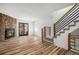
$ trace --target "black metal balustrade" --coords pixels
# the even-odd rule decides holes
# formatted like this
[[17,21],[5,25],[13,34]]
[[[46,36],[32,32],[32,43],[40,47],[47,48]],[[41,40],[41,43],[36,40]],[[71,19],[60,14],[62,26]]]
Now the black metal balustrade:
[[78,3],[76,4],[64,15],[54,24],[54,36],[56,36],[56,33],[60,32],[60,31],[70,24],[72,22],[76,20],[79,16],[79,4]]

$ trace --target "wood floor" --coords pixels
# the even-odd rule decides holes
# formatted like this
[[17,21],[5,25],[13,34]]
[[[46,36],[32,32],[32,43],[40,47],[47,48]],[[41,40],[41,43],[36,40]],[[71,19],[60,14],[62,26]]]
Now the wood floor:
[[3,42],[0,42],[0,55],[79,55],[79,54],[71,51],[68,51],[62,48],[55,46],[52,44],[46,42],[42,42],[41,39],[36,38],[38,37],[32,37],[34,36],[30,37],[23,36],[21,37],[17,38],[19,37],[15,38],[12,38],[7,40]]

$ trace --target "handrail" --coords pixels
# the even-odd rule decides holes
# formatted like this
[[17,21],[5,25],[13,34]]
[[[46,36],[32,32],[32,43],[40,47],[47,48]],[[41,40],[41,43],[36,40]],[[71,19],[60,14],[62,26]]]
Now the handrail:
[[[78,8],[78,6],[76,6],[77,8],[74,9],[71,13],[69,13],[69,15],[67,15],[66,17],[64,17],[64,19],[61,19],[62,20],[62,22],[60,21],[60,23],[57,23],[58,25],[62,23],[64,19],[67,19],[70,18],[70,16],[74,15],[74,13],[76,13],[77,11],[79,11],[79,9],[77,9]],[[76,11],[76,12],[75,11]]]
[[[74,18],[73,16],[77,13],[79,12],[79,9],[75,10],[71,15],[70,14],[68,18],[67,15],[64,20],[65,21],[63,21],[60,23],[57,24],[59,25],[64,22],[66,23],[68,20],[66,20],[73,17]],[[58,27],[60,28],[61,26],[56,27],[58,26],[55,27],[59,28]]]
[[55,24],[59,23],[60,20],[61,22],[63,17],[64,18],[74,7],[78,4],[75,4],[70,10],[59,19],[59,21],[55,22],[57,23]]

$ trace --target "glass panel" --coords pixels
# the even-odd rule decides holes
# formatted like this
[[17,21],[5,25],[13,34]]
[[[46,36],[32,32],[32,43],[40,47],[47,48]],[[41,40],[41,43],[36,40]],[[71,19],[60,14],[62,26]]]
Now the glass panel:
[[79,50],[79,39],[76,39],[76,50]]
[[70,43],[71,49],[79,50],[79,35],[71,35],[70,38]]
[[71,49],[75,49],[74,44],[75,46],[74,41],[74,37],[71,33],[70,39],[70,43]]

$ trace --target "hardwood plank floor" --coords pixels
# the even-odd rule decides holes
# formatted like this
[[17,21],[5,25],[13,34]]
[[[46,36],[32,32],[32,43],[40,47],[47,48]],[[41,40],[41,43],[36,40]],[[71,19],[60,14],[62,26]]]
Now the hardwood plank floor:
[[42,42],[40,38],[39,40],[37,37],[30,36],[32,37],[28,36],[29,37],[25,36],[21,36],[23,37],[18,37],[9,39],[4,41],[5,42],[0,42],[0,55],[79,55],[79,54],[71,51],[68,51],[64,49],[53,45],[53,44],[45,42]]

